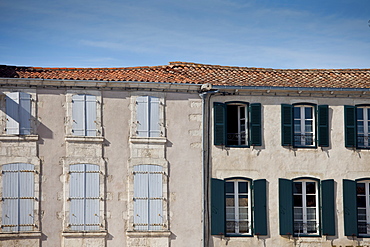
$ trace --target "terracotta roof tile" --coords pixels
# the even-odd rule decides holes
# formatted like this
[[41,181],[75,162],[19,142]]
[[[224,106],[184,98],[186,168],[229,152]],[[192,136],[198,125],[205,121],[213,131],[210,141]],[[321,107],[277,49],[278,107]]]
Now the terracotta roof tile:
[[370,69],[277,69],[227,66],[200,64],[184,62],[170,62],[169,65],[157,66],[152,66],[113,68],[52,68],[12,66],[0,65],[0,78],[26,78],[49,79],[78,80],[124,81],[156,82],[173,83],[188,83],[197,84],[210,83],[214,85],[235,86],[301,87],[348,88],[370,88]]

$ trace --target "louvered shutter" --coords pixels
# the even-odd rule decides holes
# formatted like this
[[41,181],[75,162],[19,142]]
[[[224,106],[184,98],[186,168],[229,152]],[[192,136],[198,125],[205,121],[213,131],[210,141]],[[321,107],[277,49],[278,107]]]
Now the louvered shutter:
[[356,138],[357,134],[356,129],[356,107],[354,106],[345,105],[344,108],[344,112],[345,136],[345,147],[356,147]]
[[86,115],[85,102],[85,95],[73,95],[72,98],[72,120],[73,122],[72,127],[72,131],[73,135],[80,136],[84,136],[85,134],[85,125],[86,127],[85,120]]
[[162,198],[163,200],[162,191],[162,169],[160,166],[150,165],[148,166],[149,174],[149,184],[148,188],[149,192],[149,230],[162,230],[163,217],[163,213]]
[[216,102],[214,102],[214,145],[225,145],[226,143],[226,105],[222,103]]
[[250,145],[255,146],[261,146],[262,144],[262,134],[261,130],[262,128],[261,109],[261,104],[259,103],[252,103],[250,106]]
[[279,213],[280,235],[292,235],[293,233],[293,197],[292,182],[291,180],[279,178]]
[[70,166],[70,220],[71,230],[80,231],[84,231],[85,197],[85,164],[76,164]]
[[343,194],[344,226],[345,236],[358,236],[357,219],[357,207],[356,200],[357,202],[356,187],[356,182],[352,180],[344,179],[343,182]]
[[318,146],[325,147],[329,147],[329,110],[328,105],[319,105],[318,108]]
[[138,96],[136,102],[137,106],[137,110],[136,108],[137,116],[137,136],[140,137],[149,137],[149,116],[148,111],[149,97],[147,96],[140,96],[139,98]]
[[84,222],[86,231],[95,231],[99,230],[100,222],[100,214],[99,210],[100,194],[99,169],[99,165],[85,164],[85,211],[86,209],[85,216],[85,220]]
[[292,146],[293,144],[293,109],[292,105],[284,104],[282,104],[281,107],[281,124],[282,146]]
[[86,131],[85,135],[88,136],[96,136],[97,134],[97,103],[96,96],[90,95],[85,95],[86,103],[86,127]]
[[224,180],[223,180],[212,178],[211,181],[211,235],[225,235],[225,197]]
[[148,230],[149,220],[149,192],[148,188],[149,184],[149,174],[146,169],[146,166],[142,165],[134,166],[134,230],[144,231]]
[[27,135],[31,134],[31,95],[26,93],[20,92],[19,95],[19,113],[20,123],[19,121],[20,129],[20,134],[23,135]]
[[6,96],[6,112],[7,116],[6,127],[6,133],[8,134],[12,134],[16,135],[20,134],[20,129],[19,102],[19,92],[11,92],[13,93],[8,93]]
[[321,209],[322,221],[321,219],[322,225],[322,234],[324,235],[328,235],[332,236],[336,235],[335,232],[335,208],[334,187],[334,181],[335,180],[332,179],[328,180],[323,180],[321,183]]
[[267,212],[266,185],[266,180],[264,179],[259,179],[261,180],[256,180],[253,182],[254,202],[254,207],[253,205],[254,213],[254,234],[259,235],[267,235]]
[[149,98],[150,102],[149,109],[150,114],[148,115],[150,116],[149,121],[149,136],[152,137],[159,137],[160,135],[160,122],[159,118],[160,114],[159,109],[160,103],[159,98],[150,96]]

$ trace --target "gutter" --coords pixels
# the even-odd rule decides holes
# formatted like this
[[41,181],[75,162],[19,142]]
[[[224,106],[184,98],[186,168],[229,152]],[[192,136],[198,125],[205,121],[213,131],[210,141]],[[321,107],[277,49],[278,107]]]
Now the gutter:
[[221,86],[213,85],[212,88],[222,90],[264,90],[269,91],[267,90],[274,91],[341,91],[370,92],[370,88],[338,88],[332,87],[334,88],[328,87],[321,87],[323,88],[317,87],[281,87],[253,86]]

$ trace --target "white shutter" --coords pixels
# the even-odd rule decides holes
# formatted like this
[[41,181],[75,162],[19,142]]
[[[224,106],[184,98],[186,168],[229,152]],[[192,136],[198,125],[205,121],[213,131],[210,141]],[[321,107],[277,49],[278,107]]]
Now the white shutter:
[[24,135],[28,135],[31,134],[31,95],[26,93],[20,92],[19,95],[19,116],[20,134]]
[[100,193],[99,192],[100,185],[99,180],[99,166],[97,165],[86,164],[86,173],[85,188],[86,192],[85,196],[86,200],[85,209],[86,209],[85,216],[85,231],[95,231],[99,230],[100,223],[99,208]]
[[162,230],[163,216],[163,207],[162,203],[163,198],[162,187],[162,168],[159,166],[152,165],[148,167],[149,169],[149,187],[148,185],[149,193],[149,230]]
[[96,114],[97,108],[96,96],[90,95],[86,95],[86,136],[96,136],[97,134],[97,126],[96,122],[97,112]]
[[85,95],[73,95],[72,98],[72,122],[73,120],[72,129],[73,135],[80,136],[84,136],[85,134],[85,114],[86,116],[85,109]]
[[137,110],[136,108],[137,116],[137,136],[142,137],[148,137],[149,135],[149,128],[148,109],[148,96],[141,96],[137,98]]
[[19,166],[19,222],[20,226],[19,231],[29,231],[33,230],[34,218],[34,166],[30,164],[26,164],[20,163]]
[[20,133],[19,128],[20,117],[19,114],[19,92],[11,92],[13,93],[8,93],[6,96],[6,112],[7,116],[6,127],[6,133],[8,134],[12,134],[17,135]]
[[80,231],[84,231],[84,223],[85,191],[85,164],[76,164],[70,166],[70,211],[69,215],[70,220],[71,230]]
[[149,203],[148,196],[149,198],[148,191],[149,182],[148,179],[148,173],[145,165],[139,165],[134,167],[134,229],[136,230],[143,231],[148,230],[149,219],[148,218],[148,201]]
[[159,137],[160,135],[160,129],[159,114],[159,105],[160,103],[159,98],[155,97],[149,97],[150,101],[150,107],[149,109],[150,113],[150,117],[149,121],[150,125],[150,131],[149,136],[152,137]]

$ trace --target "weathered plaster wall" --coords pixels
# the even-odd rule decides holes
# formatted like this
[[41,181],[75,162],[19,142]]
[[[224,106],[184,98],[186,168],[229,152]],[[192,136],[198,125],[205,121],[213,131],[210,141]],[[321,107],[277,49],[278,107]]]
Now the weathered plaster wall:
[[[346,178],[351,179],[370,177],[370,167],[369,163],[370,155],[370,150],[359,150],[355,151],[344,147],[344,105],[352,105],[362,103],[370,103],[370,99],[355,100],[350,97],[344,98],[337,98],[333,96],[323,97],[300,97],[298,95],[289,97],[269,96],[214,96],[211,101],[225,102],[230,101],[242,101],[262,104],[263,140],[263,146],[252,148],[223,148],[212,145],[212,152],[211,171],[212,177],[221,179],[238,176],[254,179],[267,179],[268,223],[269,236],[239,237],[212,237],[211,246],[277,246],[282,247],[289,246],[370,246],[370,240],[366,238],[347,238],[344,234],[342,191],[342,180]],[[335,179],[336,221],[337,235],[328,237],[294,237],[279,236],[278,182],[278,178],[284,178],[291,179],[304,176],[322,179]],[[326,148],[304,149],[305,148],[291,149],[281,146],[281,103],[290,103],[309,102],[329,105],[330,133],[330,147]]]

